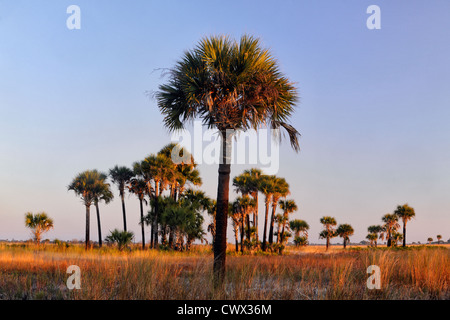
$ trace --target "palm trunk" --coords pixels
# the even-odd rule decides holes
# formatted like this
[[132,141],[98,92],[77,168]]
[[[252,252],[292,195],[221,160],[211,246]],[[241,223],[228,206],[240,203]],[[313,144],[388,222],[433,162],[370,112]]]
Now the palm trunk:
[[254,199],[255,199],[256,205],[254,209],[255,210],[253,216],[253,224],[255,227],[255,238],[257,243],[259,239],[258,226],[258,192],[256,192]]
[[277,202],[273,201],[272,203],[272,207],[271,222],[269,233],[269,244],[272,244],[273,242],[274,228],[274,224],[275,214]]
[[85,249],[87,250],[89,249],[90,235],[90,205],[86,205],[86,225],[85,242]]
[[102,240],[101,227],[100,216],[99,207],[98,203],[95,203],[97,218],[98,230],[99,246],[101,249],[102,245]]
[[347,241],[344,237],[343,245],[344,249],[346,249],[346,245]]
[[140,201],[140,212],[141,224],[142,242],[142,249],[145,250],[145,231],[144,222],[143,205],[143,199],[139,199]]
[[214,245],[214,267],[213,265],[215,284],[218,285],[224,282],[225,271],[226,256],[227,238],[226,240],[229,196],[229,187],[231,167],[230,161],[231,157],[231,135],[222,129],[221,133],[222,141],[222,162],[219,164],[218,177],[217,206],[216,219],[216,237]]
[[247,238],[250,242],[251,240],[251,231],[250,218],[250,214],[245,215],[247,216]]
[[122,205],[123,217],[124,231],[127,231],[126,214],[125,204],[124,197],[124,191],[122,190],[121,189],[120,193]]
[[267,228],[268,217],[269,209],[269,202],[270,201],[266,200],[265,209],[265,220],[264,224],[263,239],[262,250],[265,251],[267,250],[266,236]]
[[159,181],[155,181],[155,212],[153,224],[153,229],[152,227],[153,233],[153,247],[156,248],[157,248],[158,244],[158,217],[159,211],[158,213],[159,207],[159,185]]
[[329,243],[330,241],[328,237],[326,239],[326,250],[327,252],[329,247]]
[[243,247],[243,242],[245,229],[244,222],[244,217],[242,217],[241,222],[240,234],[241,242],[240,240],[241,244],[241,253],[243,253],[244,252]]
[[387,247],[391,247],[391,232],[389,228],[388,232]]
[[[403,247],[406,247],[406,221],[404,221],[403,224]],[[439,241],[438,242],[439,244]]]

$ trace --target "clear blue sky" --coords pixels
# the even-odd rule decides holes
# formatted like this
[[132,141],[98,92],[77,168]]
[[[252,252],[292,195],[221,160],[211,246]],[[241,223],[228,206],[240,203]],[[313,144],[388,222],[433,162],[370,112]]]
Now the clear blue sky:
[[[156,103],[145,95],[146,90],[154,91],[165,81],[155,69],[170,68],[186,49],[191,49],[204,35],[227,34],[236,38],[246,33],[259,37],[278,60],[282,71],[299,86],[301,101],[291,123],[301,132],[301,152],[297,154],[284,142],[281,147],[281,167],[278,175],[286,177],[300,210],[291,217],[305,219],[311,225],[310,242],[318,242],[319,218],[324,215],[334,216],[339,223],[351,223],[355,229],[354,242],[364,239],[368,225],[378,224],[383,214],[393,211],[398,204],[408,203],[416,209],[417,218],[408,225],[408,241],[424,241],[441,233],[446,241],[450,236],[450,2],[445,0],[423,1],[299,1],[98,1],[0,1],[0,239],[26,239],[30,236],[23,224],[24,212],[45,210],[55,221],[55,229],[48,234],[47,238],[84,239],[84,207],[66,188],[76,173],[88,169],[107,170],[116,164],[129,165],[158,150],[171,140],[163,125]],[[104,233],[122,225],[120,203],[117,199],[110,206],[101,206]],[[203,189],[214,198],[217,187],[217,166],[202,165]],[[371,3],[381,7],[381,30],[370,30],[366,28],[367,8]],[[140,241],[137,200],[131,196],[127,198],[129,225]],[[68,30],[66,7],[76,3],[81,9],[81,30]],[[91,238],[96,239],[96,220],[92,215]],[[235,166],[231,174],[241,173],[243,166]]]

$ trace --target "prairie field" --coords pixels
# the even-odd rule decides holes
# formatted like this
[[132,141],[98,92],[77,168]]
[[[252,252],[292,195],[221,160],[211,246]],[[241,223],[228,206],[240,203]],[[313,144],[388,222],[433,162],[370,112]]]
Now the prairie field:
[[[82,246],[63,247],[47,244],[43,246],[0,244],[0,300],[19,299],[57,299],[88,300],[130,299],[149,300],[163,299],[190,300],[197,299],[282,300],[377,299],[387,300],[408,299],[450,299],[450,247],[445,245],[409,247],[405,249],[355,247],[344,249],[332,246],[328,252],[321,246],[310,246],[302,248],[288,247],[283,255],[258,253],[236,254],[230,245],[227,260],[226,278],[222,286],[214,288],[212,269],[213,256],[209,245],[195,245],[190,252],[179,252],[151,250],[140,251],[137,246],[128,251],[121,252],[116,249],[107,247],[85,251]],[[66,283],[70,275],[66,272],[69,265],[76,265],[80,268],[81,289],[68,290]],[[367,267],[371,265],[377,265],[380,269],[381,289],[367,289],[368,276]]]

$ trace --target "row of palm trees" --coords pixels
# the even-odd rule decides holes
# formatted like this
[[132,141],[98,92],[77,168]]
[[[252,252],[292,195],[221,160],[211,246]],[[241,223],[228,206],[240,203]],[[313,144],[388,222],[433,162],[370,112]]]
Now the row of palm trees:
[[[181,206],[183,201],[186,208],[196,211],[207,208],[202,206],[195,206],[193,197],[188,198],[190,202],[190,206],[186,204],[187,199],[180,199],[185,193],[187,185],[200,185],[202,181],[193,158],[187,151],[174,144],[169,144],[156,154],[151,154],[143,160],[134,163],[132,169],[124,166],[116,166],[109,170],[109,175],[95,170],[87,170],[78,174],[68,186],[68,190],[74,191],[82,200],[86,209],[86,227],[85,244],[88,249],[90,240],[90,209],[93,204],[96,208],[99,243],[102,247],[101,225],[99,203],[103,201],[106,205],[114,199],[110,184],[106,181],[109,177],[117,187],[121,198],[123,221],[123,230],[127,232],[127,225],[125,201],[126,192],[136,195],[140,202],[140,220],[142,235],[142,245],[145,249],[145,235],[144,224],[151,225],[151,234],[150,247],[158,246],[158,237],[161,233],[159,227],[163,218],[168,205],[163,196],[171,198],[173,202],[170,206]],[[187,161],[178,163],[173,162],[171,155],[173,151],[184,155],[188,154]],[[151,210],[144,216],[144,204],[151,204]],[[195,201],[201,201],[201,194],[196,193],[198,197]]]
[[[394,212],[385,214],[381,219],[383,223],[382,225],[372,225],[368,227],[368,234],[365,238],[370,241],[371,245],[377,247],[377,239],[385,240],[386,238],[387,243],[387,247],[397,246],[399,242],[403,241],[403,247],[406,247],[406,227],[408,222],[415,217],[415,210],[407,204],[402,205],[398,205]],[[403,226],[403,233],[399,232],[400,227],[399,220],[402,220]]]

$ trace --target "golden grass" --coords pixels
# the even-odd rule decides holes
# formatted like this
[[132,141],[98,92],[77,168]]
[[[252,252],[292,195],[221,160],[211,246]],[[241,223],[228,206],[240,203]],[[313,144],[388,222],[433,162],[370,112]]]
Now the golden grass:
[[[212,254],[209,246],[194,246],[191,253],[166,252],[151,250],[141,251],[136,248],[129,252],[120,252],[112,248],[95,249],[85,252],[81,246],[65,248],[49,245],[39,248],[32,246],[9,246],[0,244],[0,299],[208,299],[243,299],[247,300],[286,299],[450,299],[449,287],[450,279],[450,249],[444,246],[417,247],[406,250],[396,250],[356,248],[345,250],[333,246],[326,254],[322,246],[314,246],[298,249],[289,247],[283,256],[255,254],[242,255],[231,252],[227,260],[226,280],[222,287],[215,289],[212,282]],[[380,266],[382,290],[369,290],[366,286],[367,277],[366,268],[372,264]],[[81,267],[81,290],[67,290],[66,283],[68,276],[65,269],[72,264]]]

